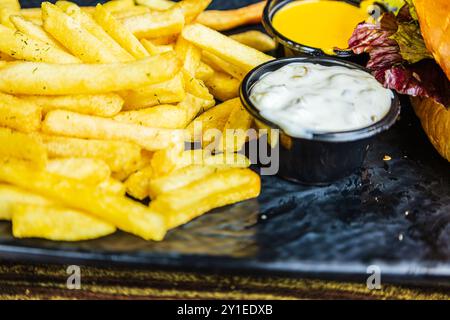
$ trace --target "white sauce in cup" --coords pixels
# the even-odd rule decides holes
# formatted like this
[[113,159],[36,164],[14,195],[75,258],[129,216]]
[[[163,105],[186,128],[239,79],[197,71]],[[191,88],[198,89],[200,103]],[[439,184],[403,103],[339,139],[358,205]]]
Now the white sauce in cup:
[[261,116],[282,128],[288,134],[294,137],[311,137],[313,133],[324,133],[348,131],[367,127],[383,119],[390,110],[393,94],[390,90],[386,89],[371,75],[361,70],[347,68],[339,66],[326,66],[310,63],[291,63],[275,71],[265,74],[253,87],[250,93],[250,100],[260,112]]

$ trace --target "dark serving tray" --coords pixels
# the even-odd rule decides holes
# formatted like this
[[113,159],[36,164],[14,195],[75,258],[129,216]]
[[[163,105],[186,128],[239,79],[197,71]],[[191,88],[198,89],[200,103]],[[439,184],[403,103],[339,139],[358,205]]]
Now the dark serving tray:
[[[436,153],[428,141],[405,98],[401,119],[391,130],[377,138],[362,169],[350,177],[327,187],[308,187],[296,185],[274,177],[262,177],[263,191],[258,199],[215,210],[169,233],[162,243],[148,242],[122,232],[97,240],[74,243],[53,242],[35,239],[18,240],[12,237],[9,223],[0,223],[0,259],[41,262],[115,264],[138,268],[172,268],[186,270],[210,270],[227,272],[270,273],[288,273],[297,276],[327,278],[335,280],[365,279],[368,265],[380,266],[383,281],[417,284],[450,286],[450,165]],[[245,4],[250,1],[224,1],[214,1],[216,9]],[[392,157],[392,161],[382,161],[385,155]]]

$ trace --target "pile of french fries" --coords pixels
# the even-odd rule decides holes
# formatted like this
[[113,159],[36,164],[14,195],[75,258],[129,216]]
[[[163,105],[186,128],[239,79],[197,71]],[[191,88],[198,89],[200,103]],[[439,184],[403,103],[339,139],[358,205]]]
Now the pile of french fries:
[[[253,31],[228,37],[196,21],[208,22],[220,13],[204,11],[212,0],[184,0],[177,2],[162,0],[116,0],[94,7],[80,7],[69,1],[43,2],[41,8],[21,9],[17,0],[3,0],[0,4],[0,220],[11,220],[13,235],[18,238],[35,237],[61,241],[76,241],[92,239],[108,235],[119,229],[147,240],[161,241],[168,230],[179,226],[215,208],[256,197],[260,191],[260,177],[249,169],[250,161],[238,152],[248,139],[244,132],[254,124],[237,97],[240,81],[249,70],[273,58],[258,50],[274,49],[273,41],[264,34]],[[222,25],[214,18],[214,28],[221,30],[240,24],[235,15],[223,11]],[[247,9],[240,9],[241,23],[255,23],[255,5]],[[202,148],[185,150],[186,142],[200,141]],[[130,198],[141,200],[151,197],[149,206]],[[233,134],[212,135],[209,129]]]

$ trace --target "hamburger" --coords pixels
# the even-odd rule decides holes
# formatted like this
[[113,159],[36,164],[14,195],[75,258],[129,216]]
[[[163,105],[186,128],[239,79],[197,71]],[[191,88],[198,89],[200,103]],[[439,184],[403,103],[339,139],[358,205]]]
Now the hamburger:
[[450,161],[450,15],[450,0],[402,0],[403,4],[400,9],[395,12],[386,12],[375,23],[363,22],[357,26],[349,42],[349,48],[357,54],[367,53],[369,57],[367,68],[371,70],[376,79],[387,88],[395,90],[399,93],[409,95],[415,112],[420,119],[423,127],[431,142],[443,157]]

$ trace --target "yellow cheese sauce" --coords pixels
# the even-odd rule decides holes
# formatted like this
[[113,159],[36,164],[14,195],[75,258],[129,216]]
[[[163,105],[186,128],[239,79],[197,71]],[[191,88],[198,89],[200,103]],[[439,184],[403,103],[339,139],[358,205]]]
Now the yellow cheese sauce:
[[272,22],[275,29],[287,38],[301,44],[312,47],[321,49],[328,54],[334,54],[333,47],[347,48],[349,40],[357,24],[365,20],[369,17],[368,8],[375,2],[370,0],[362,2],[360,7],[355,6],[342,1],[322,0],[298,0],[287,4],[275,14]]

